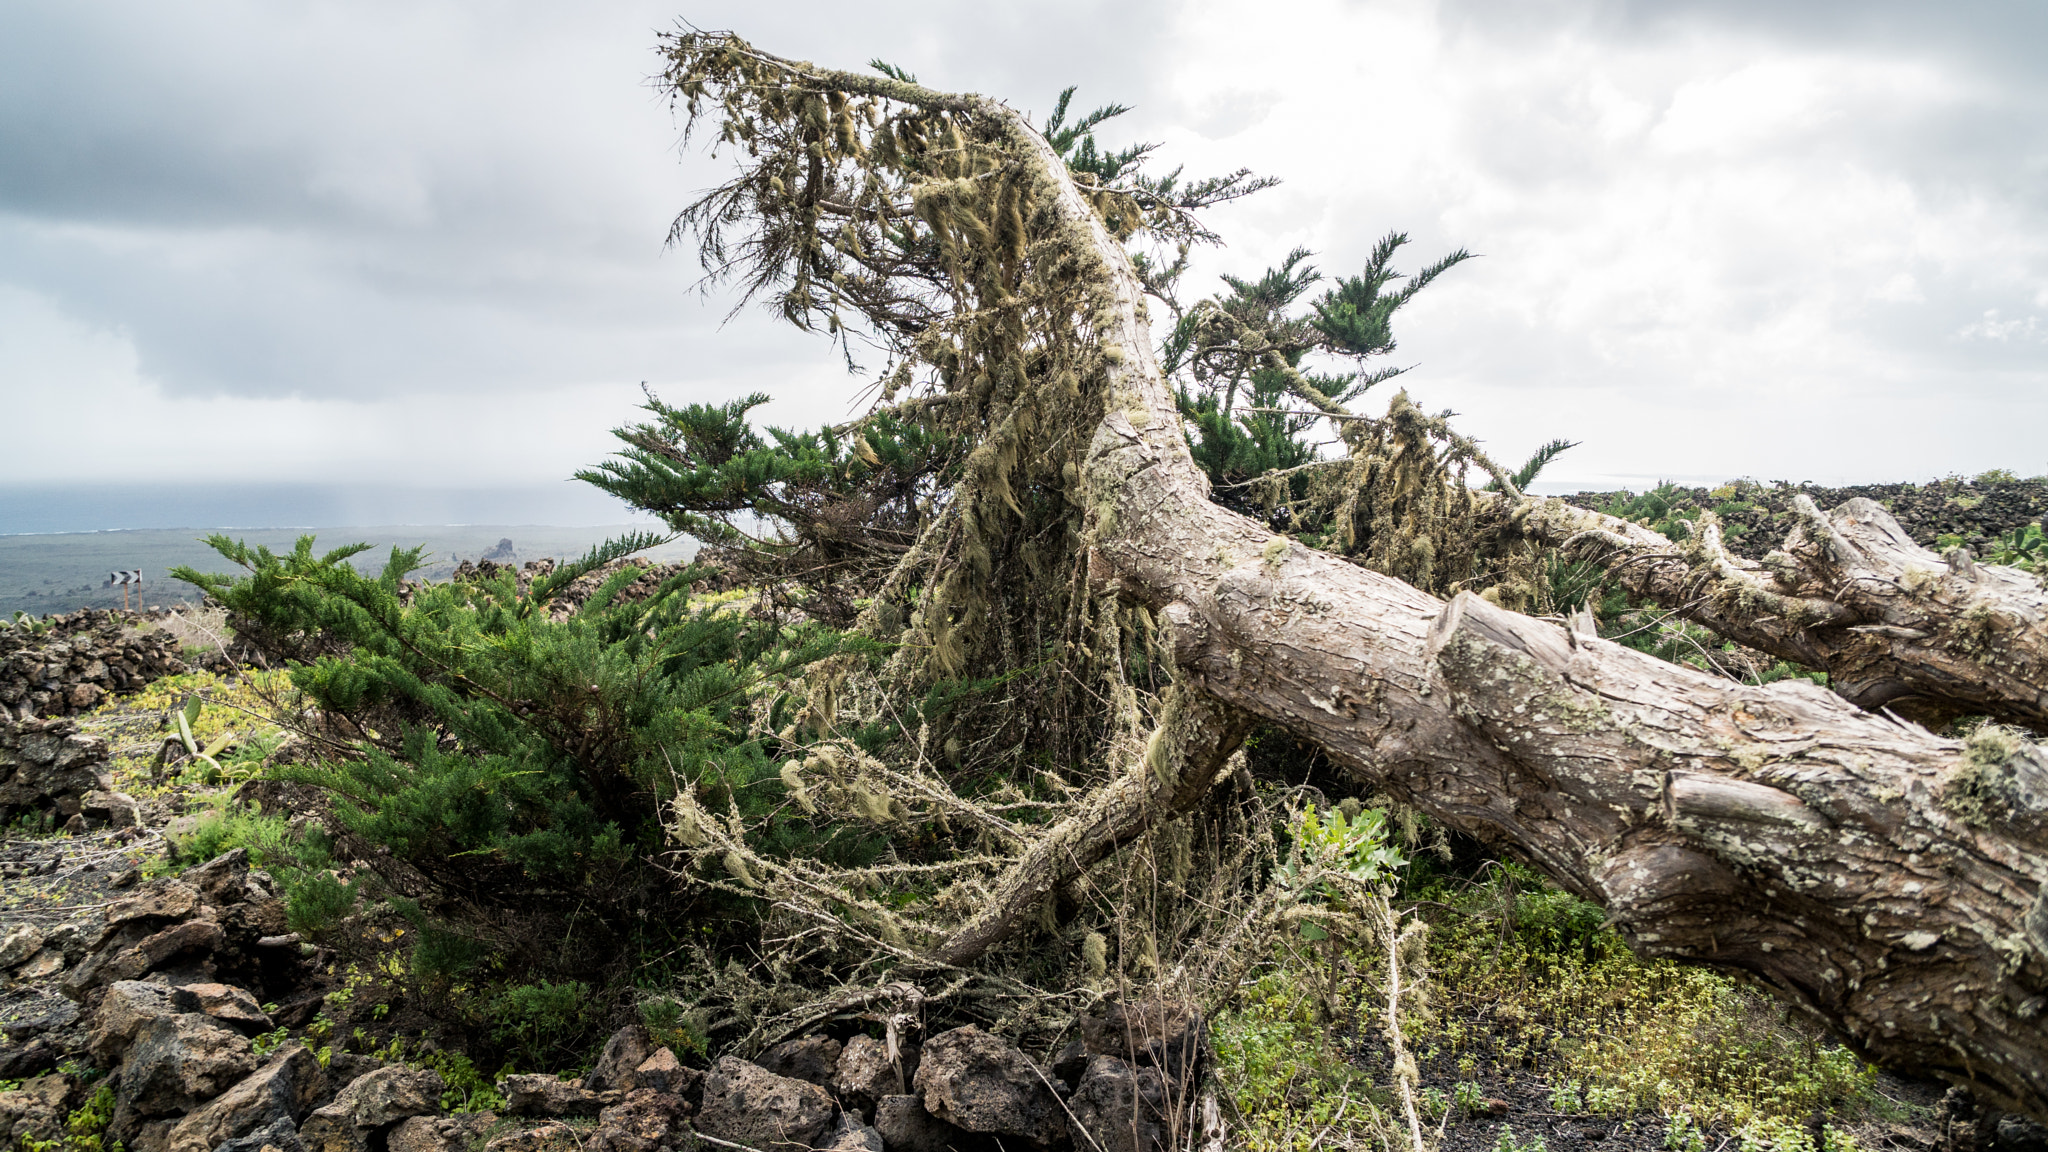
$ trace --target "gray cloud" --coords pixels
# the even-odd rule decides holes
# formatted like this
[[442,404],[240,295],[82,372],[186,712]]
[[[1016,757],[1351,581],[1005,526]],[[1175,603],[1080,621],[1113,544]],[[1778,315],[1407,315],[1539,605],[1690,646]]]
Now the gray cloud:
[[[1319,0],[1275,10],[1224,0],[970,5],[703,4],[686,14],[788,55],[856,68],[880,55],[945,88],[985,91],[1042,112],[1065,83],[1087,100],[1136,104],[1127,135],[1168,141],[1169,160],[1206,172],[1250,164],[1288,183],[1215,219],[1235,246],[1205,255],[1202,271],[1253,271],[1302,242],[1327,270],[1347,271],[1388,227],[1410,229],[1424,258],[1459,244],[1487,253],[1416,304],[1402,353],[1424,363],[1412,386],[1512,452],[1553,433],[1589,440],[1563,463],[1591,480],[1665,468],[1770,472],[1774,458],[1811,459],[1818,477],[2048,462],[2010,418],[2048,386],[2048,67],[2029,48],[2048,39],[2048,11],[2035,4],[1765,3],[1760,0],[1461,0],[1408,4]],[[457,420],[466,396],[594,425],[557,452],[501,422],[486,443],[451,442],[421,473],[548,480],[603,449],[601,428],[627,414],[642,379],[684,399],[776,391],[771,418],[798,424],[839,415],[853,390],[822,343],[694,295],[695,261],[660,245],[672,213],[723,170],[698,152],[677,154],[678,126],[645,83],[673,9],[653,0],[602,3],[94,4],[25,0],[0,8],[0,297],[0,401],[41,413],[78,380],[127,413],[150,412],[156,435],[125,441],[143,475],[189,459],[182,439],[227,422],[306,447],[249,459],[337,476],[406,458],[362,441],[415,444],[409,422]],[[1792,424],[1860,405],[1828,443],[1754,428],[1720,411],[1775,396]],[[72,467],[57,446],[37,445],[0,467],[0,481]],[[190,466],[226,477],[260,468],[223,458]],[[259,399],[235,416],[211,397]]]

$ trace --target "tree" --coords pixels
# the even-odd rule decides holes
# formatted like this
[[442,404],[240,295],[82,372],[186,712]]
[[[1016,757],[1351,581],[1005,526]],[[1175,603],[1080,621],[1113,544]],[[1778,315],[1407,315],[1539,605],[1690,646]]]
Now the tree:
[[[790,321],[887,360],[875,414],[821,436],[750,439],[742,410],[654,410],[599,483],[696,531],[734,534],[779,524],[751,553],[783,598],[894,644],[887,661],[851,654],[807,662],[800,698],[757,709],[782,761],[773,812],[744,812],[705,777],[678,776],[662,810],[679,880],[759,904],[775,970],[838,973],[848,987],[791,1008],[734,1014],[757,1040],[875,997],[884,977],[1009,993],[1047,956],[1019,941],[1088,933],[1081,955],[1103,955],[1089,908],[1150,900],[1115,943],[1149,961],[1162,982],[1220,980],[1245,936],[1284,913],[1286,893],[1235,888],[1261,828],[1239,823],[1235,840],[1191,832],[1229,825],[1239,747],[1257,725],[1312,742],[1357,780],[1520,857],[1609,913],[1635,948],[1753,975],[1873,1059],[1963,1083],[2003,1105],[2048,1118],[2048,895],[2048,757],[2020,730],[1985,725],[1958,741],[1862,706],[1908,693],[1842,697],[1807,681],[1744,686],[1534,618],[1546,549],[1594,549],[1625,582],[1734,638],[1824,668],[1863,668],[1925,700],[2035,722],[2041,595],[2014,575],[1912,548],[1867,507],[1812,513],[1778,559],[1754,571],[1726,557],[1708,520],[1683,548],[1641,528],[1525,497],[1518,476],[1402,395],[1379,417],[1349,410],[1366,388],[1396,374],[1363,363],[1392,349],[1394,311],[1461,253],[1396,286],[1397,235],[1296,317],[1315,280],[1300,256],[1187,311],[1171,292],[1207,207],[1261,186],[1246,172],[1191,182],[1145,172],[1146,149],[1103,152],[1091,132],[1112,111],[1037,128],[996,100],[780,59],[725,33],[681,32],[668,39],[668,91],[740,158],[737,176],[678,216],[674,236]],[[810,819],[861,825],[883,849],[852,866],[766,837]],[[1167,883],[1104,897],[1093,869],[1139,848]],[[1342,455],[1302,457],[1297,435],[1328,422]],[[1306,371],[1310,353],[1360,360],[1356,374]],[[1174,317],[1161,366],[1149,320],[1156,304]]]

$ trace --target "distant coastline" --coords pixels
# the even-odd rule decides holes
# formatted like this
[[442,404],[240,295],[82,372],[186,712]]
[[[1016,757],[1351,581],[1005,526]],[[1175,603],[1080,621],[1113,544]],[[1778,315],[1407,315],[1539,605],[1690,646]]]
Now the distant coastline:
[[[581,555],[594,545],[631,531],[647,531],[645,523],[569,527],[526,524],[398,524],[348,527],[186,528],[116,529],[82,532],[29,532],[0,534],[0,618],[24,611],[37,617],[84,608],[117,608],[123,605],[122,587],[106,583],[110,571],[141,569],[143,584],[127,589],[129,606],[169,606],[196,601],[196,590],[165,575],[180,564],[215,573],[232,566],[202,542],[208,534],[218,533],[278,551],[292,549],[300,536],[313,535],[320,552],[356,542],[372,545],[355,560],[364,571],[381,569],[393,547],[426,546],[427,563],[418,574],[427,579],[446,579],[461,560],[493,559],[520,563],[545,557],[568,559]],[[660,561],[687,560],[696,554],[697,542],[686,538],[643,553]]]

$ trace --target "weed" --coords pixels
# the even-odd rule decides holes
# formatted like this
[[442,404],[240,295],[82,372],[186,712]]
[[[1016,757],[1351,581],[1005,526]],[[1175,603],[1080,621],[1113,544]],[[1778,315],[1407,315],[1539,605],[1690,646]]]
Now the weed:
[[1579,1082],[1574,1081],[1561,1081],[1552,1087],[1549,1098],[1551,1110],[1561,1114],[1576,1114],[1586,1110],[1581,1098]]
[[1244,1147],[1255,1152],[1305,1152],[1314,1134],[1337,1121],[1341,1102],[1351,1101],[1352,1115],[1374,1116],[1384,1095],[1331,1044],[1331,1030],[1325,1021],[1316,977],[1303,962],[1294,967],[1279,967],[1261,977],[1243,994],[1239,1007],[1218,1017],[1214,1035],[1219,1075],[1241,1118]]
[[1460,1110],[1468,1115],[1476,1114],[1486,1108],[1484,1091],[1481,1085],[1475,1081],[1465,1080],[1454,1084],[1453,1101]]
[[[2016,568],[2037,575],[2048,574],[2048,533],[2044,533],[2043,525],[2036,521],[1993,538],[1980,557],[1986,563]],[[1943,551],[1964,545],[1966,541],[1961,535],[1943,534],[1936,539],[1936,548]]]
[[1525,1140],[1517,1140],[1511,1126],[1503,1124],[1498,1133],[1493,1152],[1548,1152],[1546,1140],[1540,1133]]
[[1667,1152],[1705,1152],[1705,1133],[1689,1113],[1681,1111],[1672,1115],[1667,1123],[1664,1145]]
[[258,1034],[251,1039],[253,1053],[260,1058],[267,1056],[286,1041],[289,1035],[289,1029],[281,1027],[272,1031]]
[[509,987],[492,1002],[496,1039],[506,1044],[531,1067],[554,1066],[564,1037],[578,1034],[590,1004],[590,986],[582,981],[545,982]]
[[[1789,1028],[1775,1007],[1723,974],[1635,957],[1594,906],[1542,888],[1524,871],[1504,867],[1487,883],[1457,891],[1432,890],[1431,898],[1458,911],[1440,918],[1431,938],[1431,960],[1447,1009],[1419,1028],[1418,1041],[1437,1041],[1457,1052],[1476,1044],[1501,1064],[1532,1066],[1554,1078],[1553,1110],[1612,1113],[1653,1110],[1736,1127],[1766,1120],[1802,1122],[1816,1111],[1860,1109],[1871,1104],[1875,1072],[1849,1053]],[[1511,882],[1528,887],[1509,905],[1500,889]]]
[[[502,1110],[506,1103],[505,1098],[496,1089],[494,1079],[483,1074],[465,1054],[434,1049],[420,1051],[404,1061],[415,1066],[432,1070],[441,1076],[444,1086],[441,1104],[444,1111],[462,1113]],[[513,1070],[509,1065],[500,1072],[500,1078]]]

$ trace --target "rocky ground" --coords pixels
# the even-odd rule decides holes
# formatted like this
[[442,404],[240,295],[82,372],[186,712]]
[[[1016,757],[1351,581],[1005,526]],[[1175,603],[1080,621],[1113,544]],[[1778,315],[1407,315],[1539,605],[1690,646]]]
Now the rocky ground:
[[1168,1124],[1186,1115],[1200,1047],[1198,1017],[1170,1008],[1098,1018],[1044,1071],[1008,1041],[969,1025],[920,1039],[914,1014],[876,1035],[818,1033],[776,1044],[751,1061],[725,1055],[705,1070],[689,1068],[637,1024],[615,1034],[588,1074],[571,1080],[548,1074],[506,1075],[487,1098],[450,1083],[427,1050],[415,1061],[334,1051],[316,1014],[329,1003],[331,956],[287,930],[285,908],[274,883],[239,849],[177,875],[133,885],[136,837],[111,834],[97,847],[35,855],[34,867],[54,877],[127,865],[108,886],[51,886],[48,896],[87,901],[9,912],[0,957],[11,970],[4,1071],[27,1081],[0,1096],[0,1123],[14,1142],[56,1140],[83,1115],[132,1152],[537,1152],[644,1152],[702,1144],[761,1152],[920,1152],[1097,1147],[1106,1152],[1172,1147]]
[[[240,849],[179,871],[167,848],[229,783],[207,788],[165,766],[164,750],[179,700],[157,697],[77,715],[0,723],[0,792],[14,805],[0,857],[0,1149],[41,1152],[46,1143],[137,1152],[637,1152],[705,1146],[753,1152],[925,1152],[994,1150],[1137,1152],[1180,1144],[1168,1131],[1198,1129],[1199,1019],[1174,1008],[1097,1020],[1043,1067],[1004,1039],[968,1026],[925,1035],[915,990],[901,989],[888,1013],[850,1013],[756,1055],[693,1069],[639,1025],[618,1031],[583,1077],[513,1073],[492,1080],[426,1035],[408,1044],[396,1019],[374,1037],[341,1035],[362,968],[290,930],[280,887]],[[293,790],[264,784],[262,802],[289,805]],[[225,699],[236,685],[221,678],[213,694]]]
[[[172,778],[162,757],[179,702],[159,696],[144,702],[0,725],[0,802],[10,805],[0,843],[0,1149],[43,1152],[40,1140],[136,1152],[645,1152],[702,1147],[748,1152],[827,1148],[842,1152],[1155,1152],[1203,1146],[1228,1113],[1203,1091],[1206,1047],[1199,1018],[1174,1005],[1136,1004],[1083,1020],[1065,1048],[1032,1056],[976,1027],[927,1030],[913,989],[897,988],[745,1060],[727,1054],[709,1065],[635,1024],[617,1032],[584,1075],[479,1075],[464,1053],[388,1021],[373,1034],[343,1035],[356,970],[398,960],[397,953],[345,957],[291,930],[278,885],[240,849],[181,871],[168,862],[166,838],[226,787]],[[1424,1061],[1422,1085],[1450,1096],[1460,1081],[1477,1082],[1485,1098],[1430,1125],[1446,1152],[1566,1152],[1574,1148],[1727,1152],[1734,1137],[1716,1131],[1703,1148],[1673,1147],[1663,1118],[1564,1111],[1530,1079],[1482,1064],[1476,1071]],[[1909,1121],[1863,1133],[1868,1152],[2048,1152],[2042,1131],[1923,1086],[1885,1081]],[[184,658],[198,662],[222,632],[218,619],[171,621]],[[130,621],[92,619],[73,631],[103,645],[135,632]],[[1353,1056],[1383,1084],[1392,1070],[1368,1038]],[[1944,496],[1913,528],[1945,531],[1954,523]],[[1974,506],[2008,517],[2034,497],[2010,493]],[[289,790],[264,786],[263,801],[299,810]],[[144,666],[116,689],[131,692],[156,673]]]

